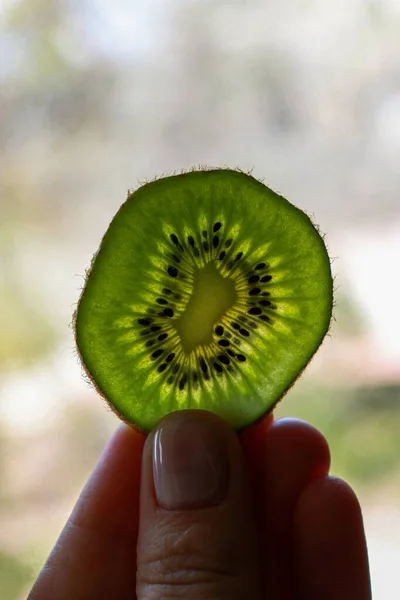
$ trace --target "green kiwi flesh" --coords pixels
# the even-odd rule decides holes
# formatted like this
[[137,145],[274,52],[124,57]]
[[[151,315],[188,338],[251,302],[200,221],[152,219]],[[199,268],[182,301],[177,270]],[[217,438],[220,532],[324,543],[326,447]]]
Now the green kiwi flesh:
[[96,387],[122,419],[148,432],[163,416],[173,411],[193,408],[212,411],[228,421],[233,428],[240,429],[270,411],[303,370],[321,343],[329,327],[332,309],[333,289],[330,262],[323,239],[306,214],[251,176],[238,171],[221,169],[196,171],[155,180],[130,193],[111,223],[92,262],[75,316],[76,342],[85,370]]

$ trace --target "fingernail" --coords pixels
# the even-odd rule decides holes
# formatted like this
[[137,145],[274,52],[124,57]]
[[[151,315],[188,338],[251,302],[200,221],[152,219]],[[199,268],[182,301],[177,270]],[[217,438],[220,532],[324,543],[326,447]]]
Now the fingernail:
[[155,433],[153,451],[153,473],[155,489],[158,503],[161,507],[172,510],[176,510],[205,507],[214,505],[223,500],[227,493],[228,479],[228,457],[225,438],[219,424],[207,415],[192,415],[176,413],[166,419]]

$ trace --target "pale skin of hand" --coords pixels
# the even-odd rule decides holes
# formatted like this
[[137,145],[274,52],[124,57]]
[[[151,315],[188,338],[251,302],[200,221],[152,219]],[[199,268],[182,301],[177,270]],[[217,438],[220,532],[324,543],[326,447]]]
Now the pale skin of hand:
[[[220,418],[205,411],[186,411],[167,416],[147,438],[124,424],[119,427],[101,456],[30,595],[29,600],[307,600],[371,600],[368,561],[361,510],[355,494],[345,482],[329,475],[330,457],[328,445],[322,434],[305,422],[288,418],[274,421],[271,415],[239,434],[234,433]],[[213,442],[197,449],[196,429],[218,440],[218,449],[225,455],[225,475],[214,480],[222,489],[211,502],[212,489],[197,489],[201,497],[200,506],[193,494],[203,473],[192,472],[191,498],[181,505],[175,500],[179,483],[175,478],[174,486],[165,488],[166,476],[162,471],[168,462],[169,445],[179,441],[179,458],[174,477],[181,477],[183,469],[198,469],[201,451],[212,453]],[[207,456],[208,475],[218,473],[211,456]],[[155,472],[165,483],[153,481]]]

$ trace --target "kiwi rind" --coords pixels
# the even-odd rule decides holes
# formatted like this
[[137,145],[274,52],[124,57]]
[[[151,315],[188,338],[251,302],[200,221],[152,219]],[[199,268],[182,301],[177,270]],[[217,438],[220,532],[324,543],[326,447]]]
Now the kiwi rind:
[[[125,422],[144,432],[150,430],[169,411],[190,408],[204,408],[216,412],[229,421],[235,429],[240,429],[271,411],[303,371],[322,341],[329,327],[332,311],[332,278],[330,270],[330,261],[322,238],[308,216],[248,174],[228,169],[218,169],[206,170],[200,170],[155,180],[128,194],[127,200],[118,211],[105,235],[86,275],[86,280],[74,319],[77,348],[86,374],[99,393],[104,397],[113,411]],[[128,239],[136,231],[126,216],[135,215],[140,202],[146,207],[141,222],[143,243],[151,238],[148,225],[160,206],[167,208],[167,199],[177,190],[182,192],[186,202],[201,204],[206,194],[224,192],[225,197],[241,191],[244,213],[249,203],[254,202],[254,195],[267,199],[275,209],[272,221],[276,226],[287,232],[288,228],[306,230],[312,241],[307,256],[318,263],[318,300],[320,305],[318,328],[311,341],[307,340],[308,350],[289,377],[282,377],[282,385],[273,398],[264,399],[266,378],[260,392],[256,384],[252,384],[253,397],[248,394],[246,400],[253,403],[251,411],[235,412],[232,408],[237,400],[233,391],[224,396],[219,393],[219,402],[202,402],[194,406],[189,404],[157,406],[157,399],[150,396],[143,383],[135,388],[135,380],[123,403],[117,400],[105,376],[99,376],[98,363],[108,363],[110,356],[103,357],[113,350],[112,344],[105,345],[88,327],[93,309],[97,305],[93,296],[93,283],[102,282],[111,277],[116,267],[115,257],[110,256],[110,244],[119,244],[112,227],[118,221]],[[153,401],[156,407],[150,418],[143,418],[143,414],[132,408],[134,397],[136,404],[145,403],[149,406]],[[162,224],[169,221],[165,209],[158,224],[162,231]],[[281,214],[285,209],[295,218],[282,221]],[[106,288],[102,289],[114,295],[113,300],[118,302],[118,292]],[[124,370],[122,363],[114,366]],[[139,260],[146,260],[143,254]],[[135,369],[131,360],[130,368]],[[171,219],[175,218],[171,209]],[[125,283],[130,284],[128,276]],[[154,385],[151,391],[154,397]],[[279,363],[274,368],[279,370]]]

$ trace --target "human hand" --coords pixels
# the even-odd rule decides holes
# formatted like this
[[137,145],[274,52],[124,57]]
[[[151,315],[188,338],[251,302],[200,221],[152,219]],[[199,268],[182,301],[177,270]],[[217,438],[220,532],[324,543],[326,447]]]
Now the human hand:
[[272,420],[271,416],[236,436],[216,415],[203,411],[186,411],[167,416],[147,438],[125,425],[119,428],[106,448],[31,593],[28,600],[180,600],[367,600],[371,598],[368,562],[361,512],[356,496],[345,482],[328,475],[330,460],[327,443],[321,434],[307,423],[293,419]]

